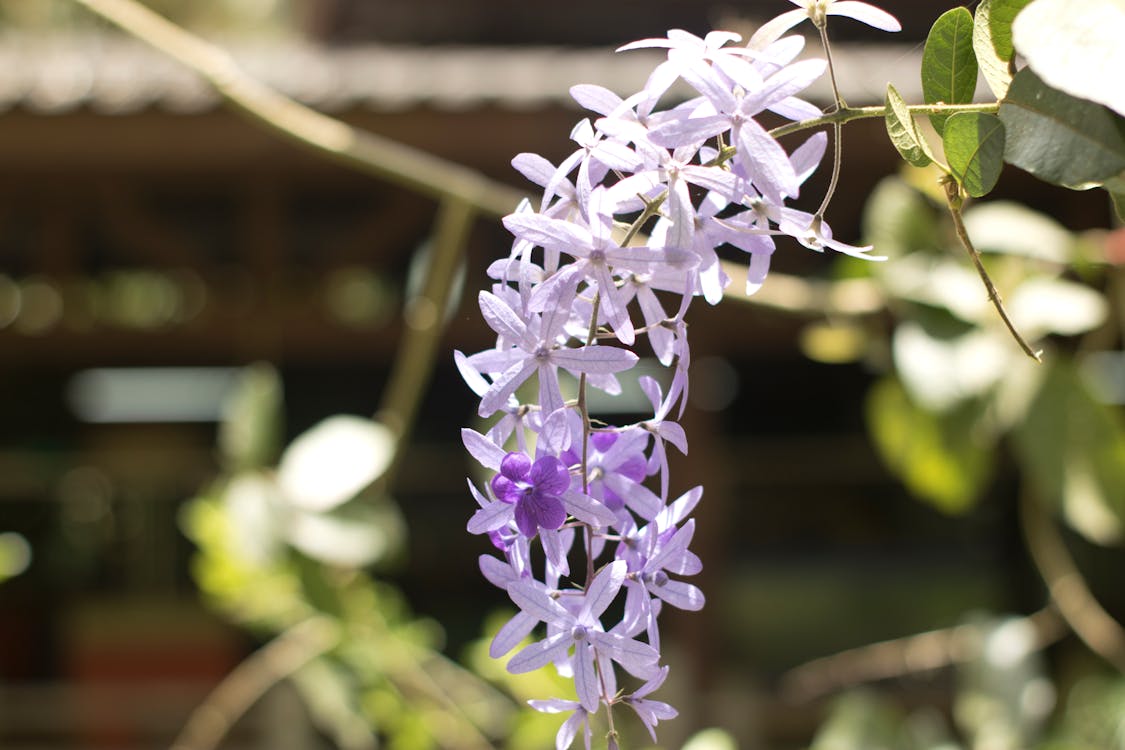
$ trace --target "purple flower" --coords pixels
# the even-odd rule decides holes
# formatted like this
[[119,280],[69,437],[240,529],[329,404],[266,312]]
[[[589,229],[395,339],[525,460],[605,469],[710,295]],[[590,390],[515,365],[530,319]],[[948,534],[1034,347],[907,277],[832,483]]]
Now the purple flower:
[[543,456],[533,463],[526,454],[514,452],[506,455],[501,464],[500,471],[491,481],[491,488],[499,501],[515,505],[514,514],[516,523],[521,533],[528,537],[534,536],[540,528],[558,530],[565,521],[567,515],[561,496],[568,489],[570,482],[569,472],[559,459],[553,456]]
[[520,580],[508,585],[509,596],[523,612],[533,615],[548,625],[548,637],[527,646],[510,659],[507,670],[515,674],[529,672],[566,657],[573,647],[574,651],[571,661],[579,703],[589,712],[596,712],[604,692],[599,685],[598,670],[612,672],[611,661],[617,662],[633,675],[646,679],[652,676],[660,655],[652,646],[613,632],[605,632],[598,619],[615,598],[625,579],[627,567],[625,561],[615,561],[604,568],[596,575],[581,598],[577,613],[573,613],[541,589],[528,581]]
[[848,17],[884,31],[896,32],[901,30],[901,25],[894,17],[882,10],[867,3],[856,0],[790,0],[798,9],[785,12],[760,27],[750,39],[748,46],[753,49],[761,49],[778,39],[781,35],[807,18],[811,20],[818,28],[824,24],[828,15],[835,15]]
[[665,666],[659,670],[656,675],[630,695],[623,697],[623,702],[634,710],[651,735],[653,742],[656,742],[655,728],[659,721],[674,718],[678,715],[677,711],[667,703],[648,699],[648,695],[661,687],[667,676],[669,669]]

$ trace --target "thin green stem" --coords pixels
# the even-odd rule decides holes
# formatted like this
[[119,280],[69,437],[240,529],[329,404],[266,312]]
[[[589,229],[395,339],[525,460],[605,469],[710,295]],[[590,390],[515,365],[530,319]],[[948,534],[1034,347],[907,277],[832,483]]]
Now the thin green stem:
[[828,39],[827,30],[827,25],[822,15],[816,25],[819,31],[821,41],[826,57],[834,100],[833,111],[837,111],[843,109],[847,106],[840,93],[836,77],[834,63],[831,51],[831,46]]
[[[821,116],[777,127],[768,131],[771,136],[777,138],[790,134],[837,123],[842,125],[855,120],[886,117],[886,108],[883,104],[859,107],[844,107]],[[1000,103],[994,103],[909,105],[907,110],[915,115],[949,114],[964,112],[997,113]]]
[[942,182],[946,196],[949,210],[954,223],[956,235],[972,261],[986,289],[990,300],[1011,334],[1024,352],[1036,361],[1041,362],[1041,351],[1033,349],[1018,331],[1007,313],[1002,300],[969,237],[962,218],[963,199],[958,183],[950,175],[944,175]]
[[833,167],[830,179],[830,183],[821,204],[815,215],[822,218],[826,211],[837,187],[842,164],[842,125],[839,123],[833,123],[832,127],[833,131]]

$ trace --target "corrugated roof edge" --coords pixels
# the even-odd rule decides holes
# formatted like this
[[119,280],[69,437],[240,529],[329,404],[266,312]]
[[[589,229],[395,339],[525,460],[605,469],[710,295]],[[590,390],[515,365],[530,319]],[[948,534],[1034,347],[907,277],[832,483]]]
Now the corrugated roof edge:
[[[522,110],[553,106],[575,106],[567,92],[576,83],[597,83],[624,95],[641,87],[662,54],[645,50],[616,55],[610,49],[384,46],[323,47],[300,41],[230,41],[223,45],[246,72],[300,102],[330,112],[359,108],[375,111],[399,111],[421,106],[452,111],[488,106]],[[154,109],[175,113],[200,113],[217,107],[220,99],[197,75],[138,41],[107,34],[22,35],[10,32],[0,35],[0,111],[19,109],[42,115],[61,115],[80,109],[113,116]],[[882,103],[888,76],[908,101],[920,101],[920,48],[895,45],[838,45],[833,52],[843,96],[852,105]],[[821,80],[809,91],[809,99],[823,106],[832,98],[827,80]]]

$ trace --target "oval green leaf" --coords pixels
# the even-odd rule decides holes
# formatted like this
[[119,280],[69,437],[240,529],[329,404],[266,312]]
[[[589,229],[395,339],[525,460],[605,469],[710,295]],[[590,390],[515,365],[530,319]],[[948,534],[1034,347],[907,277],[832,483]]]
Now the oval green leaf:
[[974,15],[973,38],[973,47],[980,70],[989,88],[998,99],[1002,99],[1006,94],[1012,78],[1012,72],[1008,61],[1001,58],[995,47],[991,19],[993,0],[982,0]]
[[992,445],[977,435],[974,426],[976,404],[942,415],[925,410],[914,404],[900,383],[892,377],[878,382],[869,392],[866,405],[867,424],[875,446],[885,464],[904,484],[912,494],[948,514],[961,514],[972,509],[991,473]]
[[1012,27],[1013,43],[1032,69],[1049,85],[1074,96],[1108,106],[1119,114],[1125,115],[1125,88],[1120,80],[1125,67],[1125,0],[1037,0],[1018,16]]
[[969,195],[979,197],[987,194],[995,185],[1003,166],[1005,135],[1004,125],[997,116],[984,113],[966,112],[953,115],[946,121],[943,142],[950,170]]
[[[973,48],[973,18],[968,9],[962,7],[950,10],[937,19],[930,31],[924,47],[921,72],[924,99],[928,103],[962,104],[971,102],[975,92],[978,74],[978,67]],[[939,134],[943,133],[948,115],[931,115],[931,121]]]
[[925,167],[933,161],[933,156],[925,139],[918,130],[917,125],[904,100],[893,86],[888,84],[885,104],[886,110],[885,121],[888,134],[893,144],[900,154],[907,162],[916,167]]
[[1014,20],[1023,8],[1028,5],[1031,0],[991,0],[988,19],[993,47],[1000,59],[1006,62],[1011,61],[1014,55],[1014,51],[1011,28]]
[[1125,171],[1125,120],[1104,106],[1074,97],[1045,85],[1028,67],[1015,76],[1007,96],[1000,106],[999,116],[1006,129],[1005,160],[1047,182],[1077,189],[1093,187]]

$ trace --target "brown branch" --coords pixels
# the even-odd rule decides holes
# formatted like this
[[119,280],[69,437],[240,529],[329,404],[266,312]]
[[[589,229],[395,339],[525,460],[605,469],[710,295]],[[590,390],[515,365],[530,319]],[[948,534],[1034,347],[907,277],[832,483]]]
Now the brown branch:
[[456,198],[447,198],[440,203],[429,250],[430,256],[421,292],[406,301],[403,335],[376,418],[393,430],[400,442],[405,440],[427,388],[440,341],[446,308],[451,295],[465,244],[476,214],[474,206]]
[[1125,674],[1125,628],[1098,603],[1077,566],[1055,524],[1034,495],[1029,483],[1024,482],[1021,490],[1020,505],[1021,526],[1032,560],[1046,584],[1052,601],[1069,628],[1092,650]]
[[[782,693],[795,702],[807,702],[839,690],[861,684],[933,670],[977,659],[982,625],[963,624],[954,627],[934,630],[850,649],[810,661],[784,673],[781,682]],[[1040,650],[1059,640],[1067,630],[1053,608],[1047,607],[1023,618],[1036,632],[1035,650]]]
[[340,636],[339,629],[331,620],[321,617],[314,617],[292,626],[240,663],[221,681],[192,713],[171,746],[171,750],[212,750],[217,747],[239,718],[245,714],[272,686],[291,675],[307,663],[331,649],[338,643]]
[[244,73],[225,51],[159,16],[134,0],[73,0],[98,16],[175,59],[205,78],[225,100],[246,115],[275,133],[349,166],[438,199],[451,198],[498,217],[512,211],[524,195],[522,191],[492,180],[471,169],[351,126],[339,120],[329,117],[284,96]]
[[959,184],[952,176],[947,174],[942,181],[950,214],[953,220],[957,237],[969,256],[986,289],[989,298],[1010,333],[1025,353],[1037,362],[1042,362],[1041,356],[1042,352],[1031,347],[1015,327],[1008,314],[1001,298],[981,260],[979,253],[971,242],[963,222],[961,209],[963,201]]

